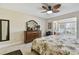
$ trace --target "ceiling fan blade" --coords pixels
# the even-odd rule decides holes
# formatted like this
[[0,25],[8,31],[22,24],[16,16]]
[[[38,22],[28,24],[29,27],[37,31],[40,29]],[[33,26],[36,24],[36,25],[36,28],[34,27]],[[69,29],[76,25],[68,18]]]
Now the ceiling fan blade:
[[42,6],[42,8],[47,10],[48,8],[46,6]]
[[48,11],[46,10],[47,11],[43,11],[40,13],[46,13]]
[[53,7],[53,9],[57,9],[61,7],[61,4],[55,4]]
[[51,7],[53,8],[51,9],[53,13],[57,13],[61,10],[58,9],[61,7],[61,4],[55,4]]
[[57,13],[61,10],[56,9],[52,9],[53,14],[54,13]]
[[43,4],[42,8],[48,10],[48,4],[46,3],[41,3]]

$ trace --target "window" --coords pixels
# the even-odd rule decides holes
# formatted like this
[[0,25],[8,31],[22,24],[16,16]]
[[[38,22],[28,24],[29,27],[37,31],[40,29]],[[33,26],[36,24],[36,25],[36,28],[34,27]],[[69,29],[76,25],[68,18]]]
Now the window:
[[76,18],[71,18],[67,19],[63,20],[65,19],[57,21],[55,21],[53,23],[53,32],[60,33],[58,34],[65,35],[71,35],[76,36],[77,31],[76,26],[77,28],[76,23],[77,22]]

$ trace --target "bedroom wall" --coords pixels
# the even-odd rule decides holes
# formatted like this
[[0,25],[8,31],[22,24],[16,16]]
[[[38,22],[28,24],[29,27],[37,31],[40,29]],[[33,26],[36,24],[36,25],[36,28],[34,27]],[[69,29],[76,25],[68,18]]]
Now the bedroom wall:
[[26,27],[26,21],[32,20],[36,20],[34,21],[38,22],[38,24],[42,27],[40,28],[42,32],[42,36],[43,36],[45,32],[43,31],[45,30],[44,27],[44,20],[38,17],[33,16],[26,14],[25,14],[18,12],[5,9],[1,8],[0,9],[0,19],[5,19],[10,20],[10,40],[9,41],[1,42],[0,43],[0,48],[12,45],[22,43],[24,42],[24,32],[26,29],[25,25]]
[[[76,17],[77,19],[77,38],[79,38],[79,11],[75,12],[72,13],[66,14],[59,16],[48,19],[45,20],[47,20],[46,23],[51,22],[53,22],[55,20],[60,20],[69,18]],[[52,31],[53,31],[53,29],[49,29]],[[46,28],[47,30],[44,31],[48,31],[48,29]]]

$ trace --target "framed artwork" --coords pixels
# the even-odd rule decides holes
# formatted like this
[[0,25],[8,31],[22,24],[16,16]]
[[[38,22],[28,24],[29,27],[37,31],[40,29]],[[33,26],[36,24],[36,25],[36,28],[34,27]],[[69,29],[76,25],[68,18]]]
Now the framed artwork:
[[48,24],[48,29],[52,29],[52,23],[50,21]]

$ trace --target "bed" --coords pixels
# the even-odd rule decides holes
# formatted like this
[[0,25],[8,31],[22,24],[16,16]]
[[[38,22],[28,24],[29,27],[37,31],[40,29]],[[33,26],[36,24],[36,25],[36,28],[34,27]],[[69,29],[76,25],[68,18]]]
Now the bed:
[[61,36],[52,35],[50,36],[38,38],[34,40],[33,39],[32,45],[32,49],[31,47],[32,51],[34,51],[41,55],[75,55],[79,54],[79,40],[72,37],[70,38],[71,37],[67,37]]

